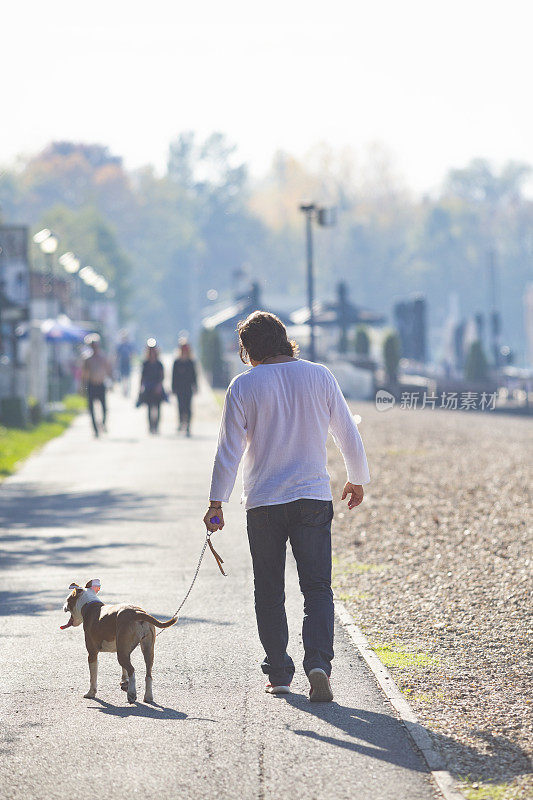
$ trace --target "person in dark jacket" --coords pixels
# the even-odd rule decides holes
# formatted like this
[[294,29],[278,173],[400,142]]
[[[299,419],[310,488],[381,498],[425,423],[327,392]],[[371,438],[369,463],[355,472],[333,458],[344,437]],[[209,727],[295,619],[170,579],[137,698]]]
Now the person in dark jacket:
[[142,365],[141,382],[141,389],[139,397],[138,405],[146,403],[148,410],[148,421],[150,433],[154,434],[158,432],[160,417],[160,406],[161,402],[167,399],[163,386],[164,374],[164,369],[163,365],[159,359],[159,352],[156,340],[150,337],[147,341],[147,349],[146,358]]
[[173,364],[172,381],[172,392],[177,395],[179,414],[179,431],[185,430],[187,436],[190,436],[190,431],[192,411],[191,407],[192,403],[192,396],[197,390],[197,375],[195,363],[192,358],[190,346],[186,340],[180,340],[179,347],[179,354]]

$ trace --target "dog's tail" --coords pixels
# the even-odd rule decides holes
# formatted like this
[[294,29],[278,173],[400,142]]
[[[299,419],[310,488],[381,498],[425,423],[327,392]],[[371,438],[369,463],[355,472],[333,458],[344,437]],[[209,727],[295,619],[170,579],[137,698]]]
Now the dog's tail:
[[153,616],[143,611],[144,612],[138,612],[137,619],[141,621],[146,621],[162,629],[170,627],[177,622],[178,617],[176,616],[165,622],[159,620]]

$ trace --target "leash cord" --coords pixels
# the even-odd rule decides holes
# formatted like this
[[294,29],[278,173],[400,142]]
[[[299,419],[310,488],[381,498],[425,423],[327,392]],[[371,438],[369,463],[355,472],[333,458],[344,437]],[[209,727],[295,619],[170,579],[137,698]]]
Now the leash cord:
[[[203,545],[196,569],[194,576],[188,590],[178,608],[171,618],[172,619],[176,618],[187,600],[192,590],[200,570],[204,555],[209,543],[210,548],[215,556],[217,563],[219,558],[215,552],[210,541],[211,533],[208,531]],[[160,629],[156,635],[159,636],[165,629]],[[218,566],[224,576],[225,574],[219,563]]]

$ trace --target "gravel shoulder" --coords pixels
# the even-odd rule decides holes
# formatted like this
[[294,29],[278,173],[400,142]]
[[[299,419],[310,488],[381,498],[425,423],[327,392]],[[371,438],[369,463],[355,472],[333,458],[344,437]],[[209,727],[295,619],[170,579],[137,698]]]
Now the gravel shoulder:
[[[367,450],[372,478],[362,507],[349,513],[338,504],[334,528],[335,588],[432,735],[450,770],[469,798],[531,798],[532,704],[532,661],[528,643],[528,622],[531,629],[532,539],[527,517],[531,499],[527,464],[533,432],[531,421],[486,413],[396,409],[379,413],[371,403],[355,403],[351,409],[362,417],[360,428]],[[334,496],[339,497],[345,478],[344,464],[334,445],[330,442],[330,467]]]

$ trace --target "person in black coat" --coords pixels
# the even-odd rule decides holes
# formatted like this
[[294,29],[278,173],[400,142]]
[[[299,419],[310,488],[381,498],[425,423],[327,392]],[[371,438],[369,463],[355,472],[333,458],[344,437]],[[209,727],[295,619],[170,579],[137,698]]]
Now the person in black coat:
[[190,436],[190,431],[192,411],[191,407],[192,403],[192,396],[197,390],[197,375],[195,363],[191,355],[191,350],[187,341],[180,340],[179,354],[173,364],[172,381],[172,392],[177,395],[179,414],[179,431],[185,430],[187,436]]
[[167,399],[163,386],[164,374],[164,369],[163,365],[159,359],[159,352],[156,340],[152,338],[147,340],[147,349],[146,358],[142,365],[141,382],[141,389],[137,406],[146,403],[148,410],[148,421],[150,433],[158,433],[160,418],[160,406],[161,402]]

